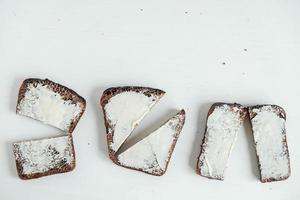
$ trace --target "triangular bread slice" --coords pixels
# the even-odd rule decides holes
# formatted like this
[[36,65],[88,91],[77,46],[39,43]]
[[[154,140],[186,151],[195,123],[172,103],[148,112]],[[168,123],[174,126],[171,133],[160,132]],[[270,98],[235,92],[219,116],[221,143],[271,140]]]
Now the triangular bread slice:
[[15,157],[16,161],[16,165],[19,177],[24,180],[28,179],[39,178],[39,177],[51,175],[59,173],[63,173],[71,171],[75,168],[75,155],[72,137],[67,135],[63,136],[25,141],[17,142],[13,144],[13,150]]
[[112,160],[116,163],[116,153],[135,128],[139,123],[147,114],[151,109],[160,99],[165,93],[164,91],[157,89],[145,87],[136,87],[128,86],[126,87],[116,87],[110,88],[104,91],[100,101],[103,110],[107,135],[109,155]]
[[20,88],[18,98],[16,110],[17,114],[27,116],[58,128],[66,132],[72,133],[78,122],[81,117],[85,111],[86,103],[85,99],[72,90],[68,88],[57,83],[51,81],[47,79],[44,80],[40,79],[25,79]]
[[124,167],[144,172],[153,175],[159,176],[163,175],[166,171],[173,151],[180,133],[183,127],[185,120],[185,112],[186,111],[182,110],[175,115],[166,122],[159,128],[143,139],[119,155],[117,164]]
[[276,105],[256,105],[248,108],[249,113],[251,122],[254,139],[258,161],[260,173],[261,182],[267,182],[283,180],[287,179],[291,174],[289,154],[286,136],[286,127],[285,129],[286,115],[284,109]]
[[237,136],[247,112],[243,106],[239,104],[221,103],[214,103],[211,107],[208,113],[207,120],[206,128],[204,136],[200,154],[198,158],[197,168],[197,172],[202,176],[212,179],[223,180],[225,171],[230,154],[236,140]]

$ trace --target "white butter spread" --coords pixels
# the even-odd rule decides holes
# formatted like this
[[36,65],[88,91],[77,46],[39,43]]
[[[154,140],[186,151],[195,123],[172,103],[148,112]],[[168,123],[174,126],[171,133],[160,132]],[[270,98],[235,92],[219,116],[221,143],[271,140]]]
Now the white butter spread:
[[60,94],[55,92],[47,87],[47,85],[38,84],[36,87],[32,84],[29,84],[27,88],[23,98],[18,105],[18,114],[24,115],[43,122],[43,123],[51,125],[60,129],[67,132],[68,131],[73,120],[81,113],[82,109],[79,104],[75,104],[70,100],[64,100]]
[[213,111],[208,117],[207,122],[207,129],[205,135],[205,141],[202,148],[202,152],[199,159],[198,166],[200,170],[201,175],[212,178],[224,180],[224,174],[230,154],[236,140],[238,132],[241,126],[241,122],[240,107],[234,107],[224,104],[225,105],[216,106]]
[[104,108],[106,116],[110,123],[113,128],[113,141],[109,146],[116,152],[120,147],[126,139],[132,132],[134,129],[150,110],[158,101],[160,97],[153,95],[149,97],[142,93],[131,91],[127,92],[123,92],[112,97],[109,101]]
[[72,139],[68,136],[61,136],[59,137],[43,139],[39,140],[25,141],[14,143],[14,149],[16,160],[21,164],[22,168],[22,174],[27,175],[31,175],[37,173],[41,173],[46,172],[52,169],[57,168],[65,164],[71,165],[74,161],[73,149],[72,144]]
[[278,179],[289,176],[289,161],[287,151],[287,147],[284,142],[285,138],[285,120],[277,115],[277,111],[271,106],[263,106],[263,107],[251,110],[257,115],[251,120],[256,150],[260,165],[261,176],[262,180],[271,179]]
[[168,161],[169,161],[172,147],[180,131],[177,130],[176,128],[179,124],[183,122],[181,118],[185,116],[177,114],[158,129],[145,138],[134,145],[118,156],[118,159],[121,165],[137,169],[153,174],[160,174],[166,170]]

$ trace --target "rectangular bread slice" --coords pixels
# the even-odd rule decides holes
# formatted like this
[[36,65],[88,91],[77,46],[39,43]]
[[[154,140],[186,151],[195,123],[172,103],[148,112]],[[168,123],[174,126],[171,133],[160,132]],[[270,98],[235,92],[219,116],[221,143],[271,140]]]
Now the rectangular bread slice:
[[284,110],[280,107],[276,105],[256,105],[258,106],[249,107],[248,109],[250,117],[256,150],[258,160],[261,179],[261,182],[267,182],[283,180],[289,177],[291,172],[290,167],[290,163],[289,154],[286,136],[286,127],[285,129],[286,114]]
[[45,176],[72,171],[75,167],[75,154],[72,137],[67,135],[63,136],[42,139],[17,142],[13,144],[13,151],[15,156],[17,171],[20,178],[25,180],[28,179],[38,178],[44,176]]
[[17,114],[27,116],[58,128],[66,132],[72,133],[82,115],[83,115],[86,105],[86,100],[77,94],[77,93],[70,89],[57,83],[51,81],[47,79],[44,80],[40,79],[26,79],[22,84],[19,91],[18,99],[16,109]]
[[239,104],[215,103],[211,107],[208,113],[207,119],[207,123],[200,154],[198,158],[197,168],[197,172],[202,176],[212,179],[223,180],[225,171],[230,154],[236,140],[238,133],[240,129],[246,113],[245,109]]

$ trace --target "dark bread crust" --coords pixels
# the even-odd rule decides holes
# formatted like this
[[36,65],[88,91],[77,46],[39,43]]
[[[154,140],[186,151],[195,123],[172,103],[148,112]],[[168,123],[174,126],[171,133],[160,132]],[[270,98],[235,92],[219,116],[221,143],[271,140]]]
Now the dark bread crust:
[[[234,107],[238,107],[240,111],[240,120],[242,124],[244,120],[246,115],[247,115],[247,110],[240,104],[236,103],[232,103],[216,102],[218,103],[214,103],[210,108],[207,115],[206,122],[211,114],[214,112],[215,108],[223,105],[227,105],[233,109]],[[224,180],[221,178],[217,178],[206,176],[202,174],[201,173],[201,167],[203,164],[200,159],[201,154],[205,151],[204,147],[208,140],[207,135],[207,124],[204,133],[200,150],[200,152],[197,159],[196,170],[197,174],[210,179],[220,180]]]
[[110,144],[111,145],[113,141],[113,137],[114,133],[113,132],[114,128],[110,121],[107,117],[105,109],[106,104],[108,103],[111,98],[123,92],[134,92],[141,93],[148,97],[152,96],[152,95],[156,96],[160,99],[165,93],[165,92],[159,89],[152,88],[148,87],[132,86],[126,86],[122,87],[113,87],[109,88],[104,91],[100,100],[100,104],[102,108],[104,115],[104,119],[107,135],[107,139],[108,151],[110,159],[115,163],[118,164],[118,160],[116,154],[117,152],[110,148]]
[[56,93],[60,94],[65,101],[71,101],[73,104],[80,103],[79,106],[81,107],[81,111],[77,116],[71,123],[70,127],[68,131],[70,133],[72,133],[83,114],[85,110],[86,106],[86,100],[78,94],[73,90],[69,88],[54,82],[48,79],[29,78],[29,79],[24,80],[21,86],[20,86],[17,103],[16,109],[16,113],[20,112],[19,111],[18,106],[21,101],[25,96],[25,94],[29,85],[33,84],[35,88],[38,84],[42,84],[44,86],[46,85],[49,89]]
[[125,168],[134,170],[146,173],[147,174],[153,175],[156,176],[160,176],[164,175],[167,170],[170,160],[172,156],[172,154],[176,145],[178,138],[184,125],[185,121],[185,110],[182,109],[175,115],[164,123],[163,124],[162,126],[166,124],[171,119],[175,117],[178,117],[180,121],[179,122],[175,129],[176,129],[175,137],[173,141],[172,145],[169,151],[167,163],[166,168],[165,170],[154,171],[156,172],[152,173],[145,171],[141,168],[137,168],[126,166],[121,164],[117,158],[115,163],[120,166]]
[[[76,158],[74,145],[72,136],[68,136],[71,141],[72,149],[73,161],[70,165],[66,163],[62,163],[62,165],[42,173],[35,173],[28,175],[30,174],[24,174],[22,173],[23,171],[22,163],[18,160],[16,158],[16,166],[19,178],[23,180],[27,180],[34,179],[46,176],[69,172],[75,169],[76,165]],[[14,146],[13,145],[13,150],[16,157],[17,152]],[[50,139],[49,137],[48,139]]]
[[[285,146],[285,150],[284,154],[286,154],[288,159],[288,165],[289,171],[288,175],[277,178],[279,179],[273,178],[264,179],[262,178],[261,169],[261,165],[259,160],[259,156],[256,150],[256,154],[258,165],[258,166],[260,173],[260,181],[263,183],[277,181],[285,180],[290,177],[291,171],[290,164],[290,160],[288,146],[287,142],[286,129],[284,129],[283,132],[284,137],[283,140],[283,145]],[[285,110],[281,107],[277,105],[268,104],[264,104],[262,105],[257,105],[248,107],[248,112],[250,120],[251,128],[253,131],[252,123],[252,119],[258,114],[252,111],[255,109],[260,109],[265,106],[271,106],[276,112],[277,116],[285,120],[286,122],[286,114]],[[256,147],[256,142],[255,145]]]

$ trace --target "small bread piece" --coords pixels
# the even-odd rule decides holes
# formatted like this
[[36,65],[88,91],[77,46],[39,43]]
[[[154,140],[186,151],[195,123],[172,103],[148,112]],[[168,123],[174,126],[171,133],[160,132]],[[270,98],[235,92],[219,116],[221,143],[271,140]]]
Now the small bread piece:
[[13,150],[15,157],[16,161],[16,165],[19,177],[24,180],[42,177],[59,173],[63,173],[71,171],[75,168],[75,155],[72,137],[67,135],[63,136],[43,139],[17,142],[13,144]]
[[260,173],[261,182],[267,182],[283,180],[287,179],[291,174],[289,154],[286,136],[286,130],[285,126],[286,116],[284,109],[276,105],[256,105],[258,106],[248,107],[256,149]]
[[200,154],[198,158],[197,171],[200,175],[211,179],[224,180],[224,175],[228,160],[232,149],[236,140],[238,132],[241,127],[242,123],[247,112],[240,104],[216,103],[211,106],[207,118],[207,123]]
[[26,79],[22,84],[19,91],[18,99],[16,109],[16,113],[22,115],[27,116],[58,128],[66,132],[72,133],[78,122],[81,117],[85,111],[86,103],[85,99],[78,95],[77,93],[70,89],[57,83],[51,81],[47,79],[44,80],[40,79]]
[[160,99],[165,93],[164,91],[157,89],[150,88],[146,87],[132,87],[128,86],[126,87],[116,87],[110,88],[104,91],[100,101],[103,110],[107,135],[109,155],[112,161],[116,162],[116,157],[115,155],[118,150],[139,123],[147,114],[151,109]]
[[124,167],[140,171],[153,175],[159,176],[163,175],[166,171],[173,151],[180,133],[183,127],[185,120],[185,112],[186,111],[182,110],[173,117],[166,122],[162,126],[140,141],[119,155],[118,156],[118,164]]

